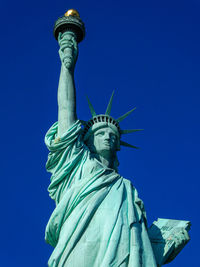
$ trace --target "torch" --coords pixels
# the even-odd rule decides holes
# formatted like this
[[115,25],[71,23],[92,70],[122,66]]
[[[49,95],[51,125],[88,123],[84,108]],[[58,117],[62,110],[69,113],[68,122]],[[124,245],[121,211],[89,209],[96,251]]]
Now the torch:
[[[79,12],[74,9],[69,9],[62,17],[58,18],[56,22],[55,23],[53,32],[54,34],[55,39],[58,40],[59,33],[67,33],[70,35],[74,35],[77,42],[78,43],[79,43],[84,39],[85,35],[85,27],[83,22],[80,18]],[[67,53],[70,58],[72,55],[72,49],[70,48],[66,48],[64,52],[66,55]]]

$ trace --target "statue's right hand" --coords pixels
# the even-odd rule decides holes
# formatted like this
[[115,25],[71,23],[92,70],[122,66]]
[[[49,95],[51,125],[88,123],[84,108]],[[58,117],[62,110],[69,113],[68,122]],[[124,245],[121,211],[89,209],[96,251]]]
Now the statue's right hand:
[[73,71],[75,66],[78,55],[78,47],[77,42],[73,33],[69,32],[65,32],[62,34],[63,33],[59,33],[58,38],[58,42],[60,46],[59,53],[61,61],[65,68],[69,70]]

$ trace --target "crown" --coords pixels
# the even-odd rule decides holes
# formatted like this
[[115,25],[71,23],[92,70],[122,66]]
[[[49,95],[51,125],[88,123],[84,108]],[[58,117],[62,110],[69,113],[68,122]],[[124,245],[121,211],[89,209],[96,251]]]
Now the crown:
[[137,149],[140,147],[138,147],[130,144],[121,140],[121,135],[136,132],[144,130],[142,129],[130,129],[122,130],[120,127],[119,123],[122,121],[132,113],[136,108],[134,108],[118,118],[119,119],[114,119],[114,118],[110,116],[112,105],[114,93],[114,90],[109,101],[105,114],[103,114],[97,115],[92,104],[91,103],[88,97],[87,98],[88,103],[89,107],[92,117],[89,121],[81,121],[84,126],[83,133],[83,139],[86,141],[88,139],[92,132],[96,131],[99,128],[105,127],[106,126],[111,128],[115,132],[118,137],[120,141],[120,145]]

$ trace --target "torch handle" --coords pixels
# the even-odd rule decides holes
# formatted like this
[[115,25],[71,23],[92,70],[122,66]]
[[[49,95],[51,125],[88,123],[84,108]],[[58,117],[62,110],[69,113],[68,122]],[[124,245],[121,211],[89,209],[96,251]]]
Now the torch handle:
[[59,36],[58,41],[60,46],[60,50],[59,52],[61,60],[61,61],[67,69],[73,69],[75,65],[77,58],[78,52],[78,48],[76,34],[73,32],[69,31],[65,31],[62,35],[60,33]]

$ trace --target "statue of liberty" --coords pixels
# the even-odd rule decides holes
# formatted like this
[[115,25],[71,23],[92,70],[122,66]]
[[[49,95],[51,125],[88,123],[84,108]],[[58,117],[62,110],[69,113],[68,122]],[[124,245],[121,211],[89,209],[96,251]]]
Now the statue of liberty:
[[[48,131],[45,138],[46,144],[50,152],[46,166],[47,170],[52,173],[51,182],[48,189],[50,196],[55,202],[56,206],[46,227],[45,239],[54,249],[48,263],[49,267],[150,267],[158,266],[148,233],[146,217],[143,203],[138,197],[138,193],[130,181],[122,177],[118,172],[118,164],[117,153],[122,145],[134,147],[122,141],[121,136],[126,133],[133,132],[138,130],[122,130],[119,123],[128,116],[133,110],[116,119],[110,116],[113,94],[110,99],[105,114],[97,115],[88,98],[89,107],[91,111],[92,117],[87,123],[78,119],[76,113],[76,93],[74,81],[74,70],[78,54],[77,37],[74,31],[59,32],[58,37],[60,48],[59,53],[61,61],[61,70],[58,91],[58,121]],[[78,16],[75,10],[73,15]]]

